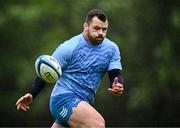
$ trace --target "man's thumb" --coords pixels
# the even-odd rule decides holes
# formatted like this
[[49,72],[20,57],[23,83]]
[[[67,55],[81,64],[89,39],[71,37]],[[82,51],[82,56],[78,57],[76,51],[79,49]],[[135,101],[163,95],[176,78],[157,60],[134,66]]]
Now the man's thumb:
[[118,77],[115,77],[114,82],[114,84],[118,84]]

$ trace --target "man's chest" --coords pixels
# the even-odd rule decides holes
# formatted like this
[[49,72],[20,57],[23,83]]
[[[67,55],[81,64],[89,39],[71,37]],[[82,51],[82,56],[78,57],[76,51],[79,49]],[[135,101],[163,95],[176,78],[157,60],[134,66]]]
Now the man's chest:
[[111,56],[112,56],[111,52],[107,50],[103,50],[102,48],[90,48],[88,49],[79,49],[78,51],[74,52],[71,62],[72,67],[74,68],[91,70],[93,69],[96,70],[105,70],[109,64],[110,62]]

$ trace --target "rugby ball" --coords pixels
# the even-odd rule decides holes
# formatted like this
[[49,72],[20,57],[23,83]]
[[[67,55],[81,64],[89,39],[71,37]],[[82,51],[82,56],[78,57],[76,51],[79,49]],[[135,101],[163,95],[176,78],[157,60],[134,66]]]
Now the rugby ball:
[[35,62],[35,69],[37,74],[41,79],[50,84],[54,83],[58,80],[59,80],[62,73],[61,67],[57,60],[52,56],[48,55],[42,55],[38,57]]

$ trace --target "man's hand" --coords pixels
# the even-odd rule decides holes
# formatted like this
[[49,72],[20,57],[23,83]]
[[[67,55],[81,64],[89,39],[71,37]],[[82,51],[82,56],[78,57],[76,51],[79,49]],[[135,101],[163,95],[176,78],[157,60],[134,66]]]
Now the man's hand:
[[25,94],[24,96],[20,97],[16,103],[17,110],[21,110],[25,111],[29,110],[29,106],[32,102],[33,100],[33,96],[29,93]]
[[119,83],[118,84],[118,80],[117,76],[114,80],[112,87],[113,88],[108,88],[108,91],[112,94],[110,95],[117,96],[121,96],[124,89],[123,90],[123,85]]

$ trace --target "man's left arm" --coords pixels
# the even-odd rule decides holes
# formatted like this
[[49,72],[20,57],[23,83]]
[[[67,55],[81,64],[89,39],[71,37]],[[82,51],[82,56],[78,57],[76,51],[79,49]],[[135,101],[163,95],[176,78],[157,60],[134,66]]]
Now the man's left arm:
[[124,89],[123,88],[124,80],[123,82],[122,71],[119,69],[113,69],[108,71],[108,75],[110,80],[110,88],[109,86],[108,90],[113,96],[121,96]]

